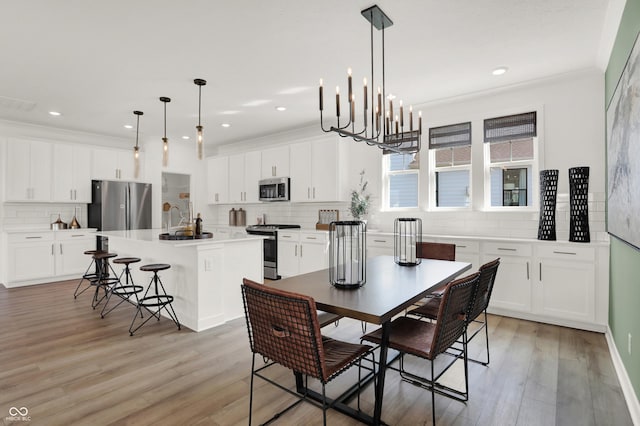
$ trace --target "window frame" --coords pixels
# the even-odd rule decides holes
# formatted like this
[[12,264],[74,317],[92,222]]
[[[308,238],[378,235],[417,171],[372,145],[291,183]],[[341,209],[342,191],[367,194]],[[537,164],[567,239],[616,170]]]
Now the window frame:
[[[382,211],[396,212],[411,211],[420,211],[420,187],[421,189],[420,180],[420,168],[391,171],[390,168],[390,160],[393,153],[382,155],[382,169],[383,173],[382,196]],[[410,174],[417,174],[417,202],[415,207],[394,207],[390,205],[390,188],[391,176],[403,175],[407,175]],[[421,152],[414,154],[419,157]]]

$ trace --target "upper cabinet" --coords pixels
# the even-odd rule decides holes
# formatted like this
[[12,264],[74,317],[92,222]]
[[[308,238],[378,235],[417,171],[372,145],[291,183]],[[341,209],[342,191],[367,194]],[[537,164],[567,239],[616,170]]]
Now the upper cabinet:
[[258,183],[260,179],[261,163],[261,151],[252,151],[242,154],[233,155],[229,157],[229,201],[232,203],[254,203],[259,201]]
[[51,153],[52,147],[51,143],[14,139],[10,139],[7,144],[7,154],[5,182],[5,201],[16,201],[49,202],[51,198],[52,179],[51,168]]
[[92,171],[91,175],[92,179],[119,180],[129,181],[138,180],[143,180],[144,174],[142,168],[143,161],[140,161],[141,170],[137,179],[135,176],[133,152],[130,150],[102,148],[95,148],[93,152]]
[[75,145],[55,144],[53,147],[53,173],[54,179],[52,201],[57,202],[66,202],[91,203],[91,150],[87,147]]
[[304,202],[309,201],[314,202],[345,201],[343,186],[344,179],[342,175],[346,158],[345,145],[334,138],[325,138],[320,140],[295,144],[290,146],[291,174],[291,201],[298,202]]
[[290,169],[289,146],[281,146],[274,148],[266,149],[261,152],[262,157],[261,160],[261,178],[280,177],[288,177],[290,174]]
[[212,157],[207,160],[207,187],[208,189],[207,204],[223,204],[229,202],[229,157],[226,156],[222,157]]

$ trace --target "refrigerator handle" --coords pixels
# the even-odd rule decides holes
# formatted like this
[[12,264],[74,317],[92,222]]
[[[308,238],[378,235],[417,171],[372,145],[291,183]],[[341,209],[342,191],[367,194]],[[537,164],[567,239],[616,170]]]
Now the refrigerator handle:
[[128,184],[125,189],[125,226],[126,230],[130,230],[131,229],[130,222],[130,208],[131,210],[130,201],[131,203],[130,194],[130,188]]

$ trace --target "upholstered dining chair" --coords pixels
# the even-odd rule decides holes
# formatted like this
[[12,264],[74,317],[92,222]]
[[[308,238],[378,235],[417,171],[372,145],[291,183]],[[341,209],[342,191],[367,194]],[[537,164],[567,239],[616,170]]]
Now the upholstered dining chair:
[[[479,268],[480,276],[478,286],[477,293],[474,297],[474,302],[469,315],[470,321],[477,325],[468,337],[469,342],[479,333],[484,329],[486,345],[486,361],[470,360],[484,365],[488,365],[490,361],[488,329],[487,322],[487,308],[489,303],[498,269],[500,262],[500,257],[490,262],[486,263]],[[408,312],[407,314],[438,321],[438,317],[439,307],[442,301],[441,297],[432,297],[424,304],[419,307]]]
[[[468,316],[479,279],[479,272],[466,277],[458,279],[447,284],[442,295],[438,314],[440,319],[437,323],[428,322],[405,316],[398,317],[391,322],[389,336],[389,347],[400,352],[400,374],[404,380],[431,391],[432,401],[432,421],[435,426],[435,393],[462,401],[468,400],[467,340],[466,335]],[[453,389],[436,382],[459,359],[463,359],[465,379],[465,385],[464,390]],[[407,372],[404,366],[404,359],[405,355],[412,355],[430,361],[431,374],[428,378]],[[452,355],[452,360],[441,369],[436,376],[433,363],[440,354]],[[382,337],[382,329],[380,328],[364,336],[360,339],[381,345]],[[461,348],[453,345],[458,341],[462,342]]]
[[[243,300],[251,350],[253,354],[251,372],[251,382],[249,414],[249,425],[251,425],[254,375],[297,397],[297,401],[280,411],[265,423],[269,422],[299,403],[305,400],[321,407],[323,411],[323,422],[326,426],[326,409],[330,408],[325,393],[325,385],[340,374],[357,363],[361,368],[360,361],[370,355],[371,366],[375,364],[371,346],[345,342],[322,336],[314,299],[304,295],[284,291],[244,279],[242,286]],[[319,404],[303,395],[294,392],[262,374],[263,370],[277,363],[295,372],[317,379],[322,384],[322,403]],[[256,355],[260,355],[267,361],[264,366],[256,368]],[[359,388],[358,390],[358,408],[359,406]]]

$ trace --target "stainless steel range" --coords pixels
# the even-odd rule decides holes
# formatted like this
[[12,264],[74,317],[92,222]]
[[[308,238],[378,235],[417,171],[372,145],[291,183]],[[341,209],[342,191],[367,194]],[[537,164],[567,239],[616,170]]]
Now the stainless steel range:
[[277,231],[280,229],[299,229],[300,225],[267,224],[266,224],[261,225],[251,225],[246,228],[246,232],[249,234],[267,236],[264,240],[263,261],[264,259],[264,278],[276,280],[281,278],[277,271],[277,260],[278,256],[277,241]]

